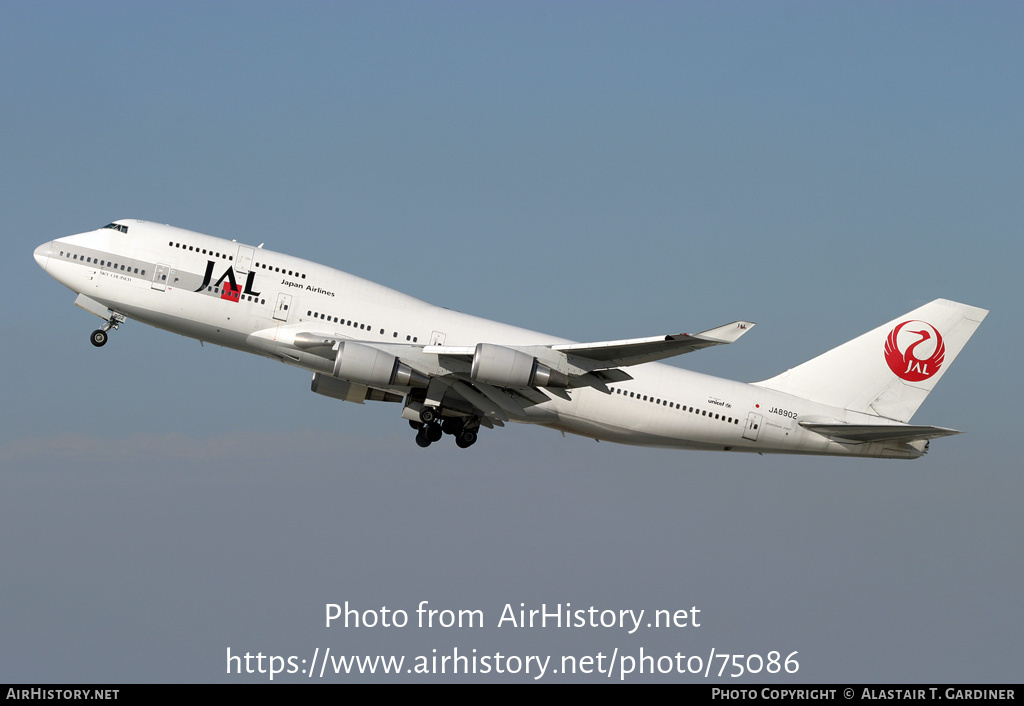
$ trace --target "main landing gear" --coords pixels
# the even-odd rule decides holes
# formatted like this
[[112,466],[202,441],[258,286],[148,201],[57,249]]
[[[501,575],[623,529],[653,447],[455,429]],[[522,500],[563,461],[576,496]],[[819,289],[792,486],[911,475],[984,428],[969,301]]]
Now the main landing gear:
[[115,312],[111,312],[111,318],[99,329],[93,331],[90,337],[90,341],[94,347],[102,347],[107,343],[108,337],[108,331],[111,329],[117,330],[120,324],[125,322],[126,318],[122,315]]
[[442,417],[437,409],[430,407],[424,407],[420,414],[420,422],[410,420],[410,426],[418,431],[415,438],[418,447],[425,448],[432,443],[440,440],[444,434],[454,436],[456,445],[460,448],[467,448],[473,445],[477,440],[479,425],[479,419],[475,418],[453,417]]

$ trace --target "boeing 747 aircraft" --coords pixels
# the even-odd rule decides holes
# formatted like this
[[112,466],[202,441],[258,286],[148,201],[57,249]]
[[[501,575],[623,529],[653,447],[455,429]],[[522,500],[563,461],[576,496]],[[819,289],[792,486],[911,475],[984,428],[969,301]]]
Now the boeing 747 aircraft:
[[394,290],[311,261],[167,225],[126,218],[92,231],[56,239],[37,247],[33,257],[47,273],[78,294],[75,304],[105,321],[91,336],[93,346],[103,347],[111,330],[132,319],[189,337],[259,355],[312,371],[312,392],[352,403],[376,401],[398,404],[422,448],[450,434],[462,449],[475,444],[481,427],[494,428],[509,422],[533,423],[594,439],[634,445],[724,451],[916,458],[926,453],[930,439],[960,432],[935,426],[912,425],[908,422],[987,314],[986,310],[939,298],[775,377],[748,384],[692,372],[656,361],[737,340],[754,325],[740,320],[702,332],[589,343],[577,343],[434,306]]

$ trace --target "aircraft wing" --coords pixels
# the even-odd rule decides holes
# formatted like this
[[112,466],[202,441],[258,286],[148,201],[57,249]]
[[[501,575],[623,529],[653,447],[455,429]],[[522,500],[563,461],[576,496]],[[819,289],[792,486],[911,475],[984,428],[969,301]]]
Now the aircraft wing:
[[807,422],[799,422],[800,426],[837,441],[859,443],[893,441],[906,441],[925,440],[963,433],[956,430],[933,426],[892,424],[823,424]]
[[[729,324],[695,334],[684,333],[611,341],[550,345],[545,348],[597,363],[597,366],[586,366],[591,370],[603,370],[616,367],[625,367],[660,360],[717,345],[732,343],[755,326],[754,322],[736,321]],[[423,349],[426,353],[470,358],[477,352],[474,346],[428,346]],[[539,347],[506,346],[514,349],[533,350]]]
[[624,367],[655,361],[709,347],[733,342],[754,326],[751,322],[738,321],[695,334],[679,334],[601,342],[540,345],[508,345],[481,343],[471,346],[424,345],[341,339],[331,334],[312,331],[295,333],[291,342],[294,349],[333,361],[333,379],[347,381],[344,391],[336,383],[322,382],[324,394],[350,400],[363,397],[364,390],[379,390],[379,396],[364,398],[394,400],[394,394],[404,395],[409,388],[429,388],[428,399],[458,398],[480,416],[498,422],[526,416],[525,408],[548,400],[554,396],[569,399],[568,388],[591,387],[610,394],[608,384],[633,379]]
[[603,363],[608,367],[630,366],[660,360],[717,345],[732,343],[752,328],[755,324],[744,321],[737,321],[696,334],[679,334],[593,343],[561,344],[550,346],[553,350]]

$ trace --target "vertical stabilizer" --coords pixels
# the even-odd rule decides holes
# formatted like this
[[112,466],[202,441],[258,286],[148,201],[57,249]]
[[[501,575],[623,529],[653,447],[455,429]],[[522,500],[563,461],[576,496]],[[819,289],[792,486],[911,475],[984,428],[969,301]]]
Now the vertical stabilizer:
[[939,298],[778,376],[754,384],[826,404],[907,423],[986,316],[987,310]]

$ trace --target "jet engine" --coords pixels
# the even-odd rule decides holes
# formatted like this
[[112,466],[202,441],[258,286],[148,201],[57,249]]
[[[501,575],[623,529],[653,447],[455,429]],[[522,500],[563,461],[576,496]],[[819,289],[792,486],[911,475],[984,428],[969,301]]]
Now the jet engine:
[[476,346],[471,369],[471,378],[475,381],[502,387],[543,387],[566,388],[569,384],[568,376],[541,363],[533,356],[518,350],[493,344],[480,343]]
[[381,386],[428,387],[429,379],[401,362],[397,357],[377,348],[354,342],[347,341],[339,343],[333,369],[333,377],[370,386]]

